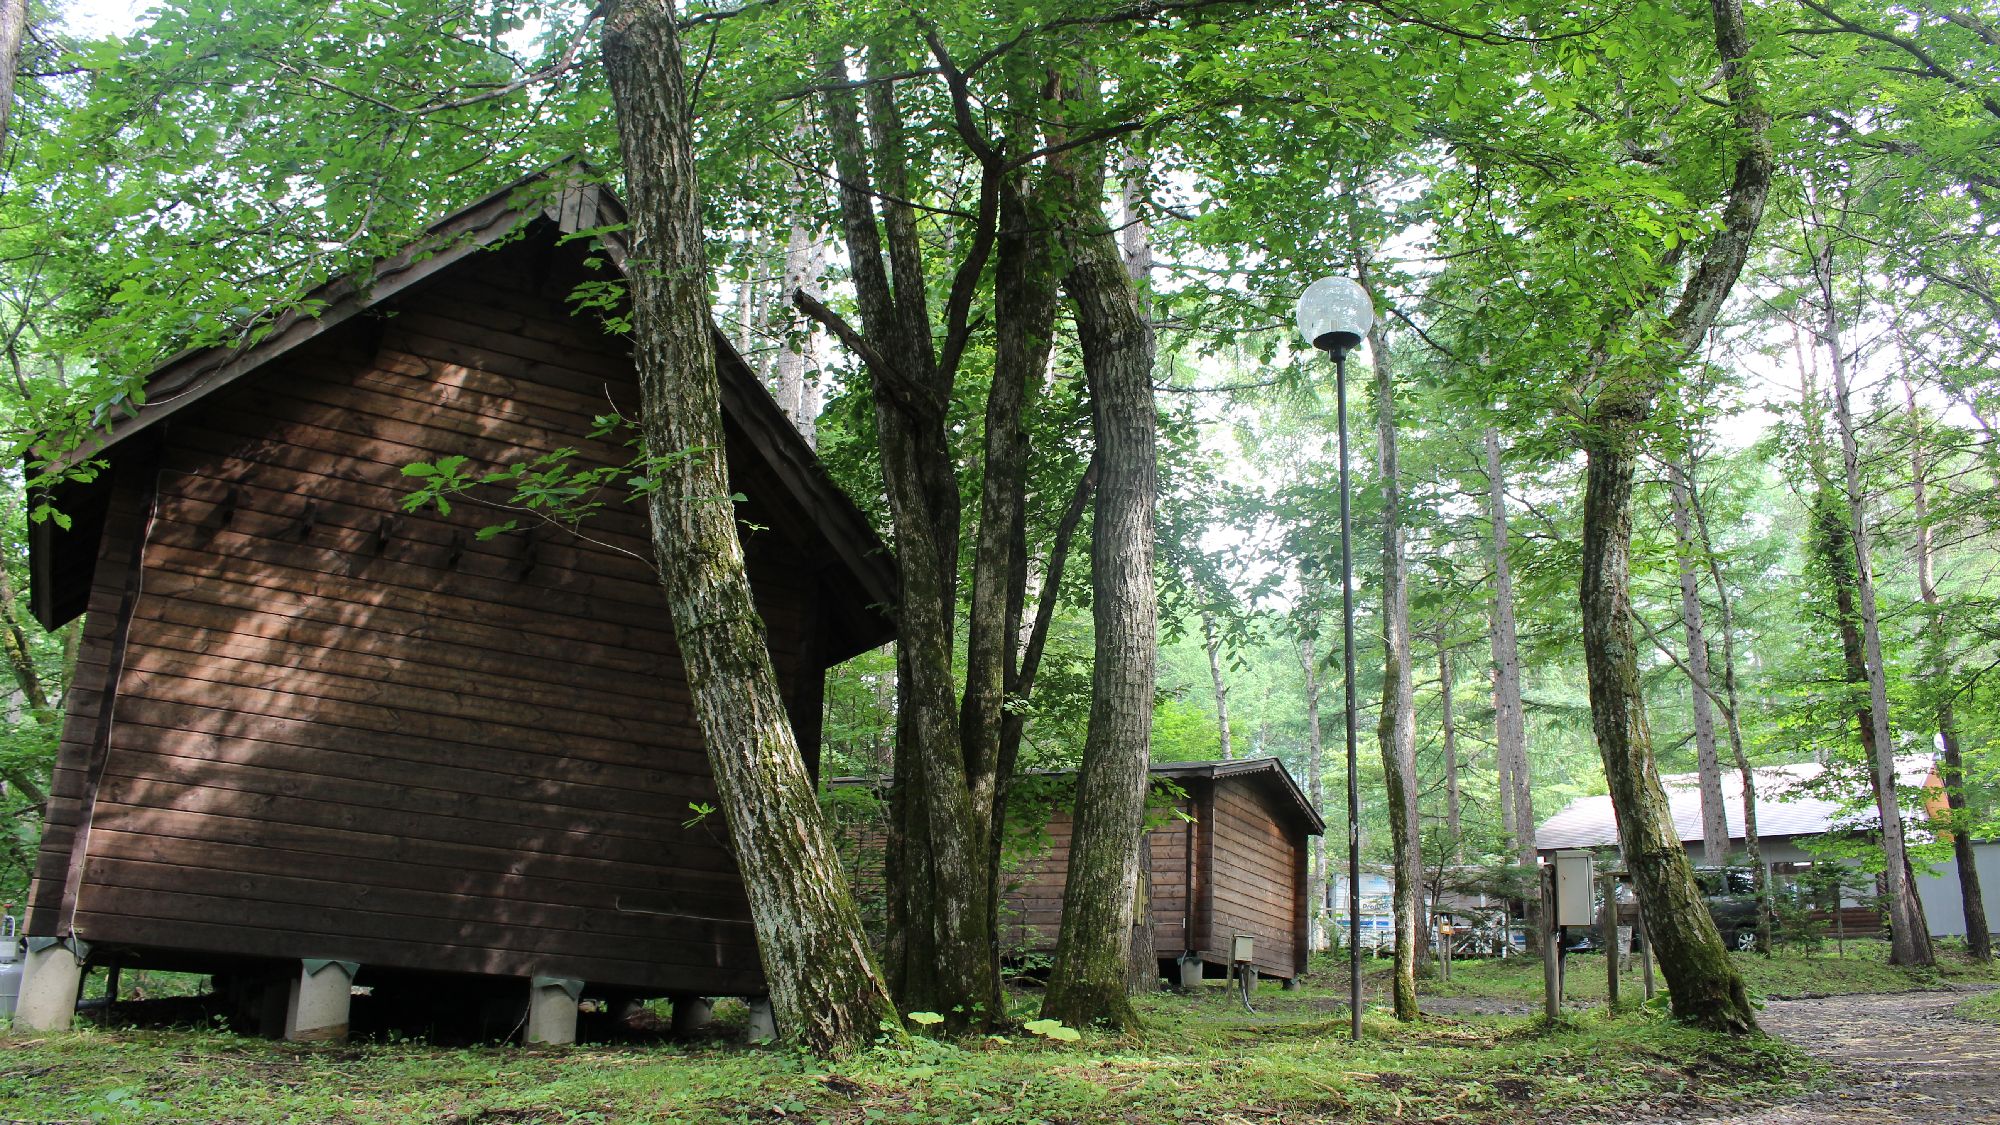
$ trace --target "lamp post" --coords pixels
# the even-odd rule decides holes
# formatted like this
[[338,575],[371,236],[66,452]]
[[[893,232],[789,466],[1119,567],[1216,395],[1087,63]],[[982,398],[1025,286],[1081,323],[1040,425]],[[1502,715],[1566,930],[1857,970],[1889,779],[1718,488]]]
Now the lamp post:
[[1359,344],[1373,322],[1373,301],[1358,281],[1328,276],[1312,283],[1297,300],[1296,321],[1303,339],[1315,348],[1329,352],[1335,360],[1340,498],[1340,553],[1342,588],[1347,801],[1351,1035],[1357,1041],[1362,1035],[1362,975],[1360,949],[1360,917],[1355,633],[1345,355]]

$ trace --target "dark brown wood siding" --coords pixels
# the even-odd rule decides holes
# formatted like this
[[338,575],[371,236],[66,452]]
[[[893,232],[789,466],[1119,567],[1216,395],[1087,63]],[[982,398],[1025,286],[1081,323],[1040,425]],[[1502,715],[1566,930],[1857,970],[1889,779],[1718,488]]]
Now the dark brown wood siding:
[[[1304,871],[1307,839],[1297,817],[1274,790],[1270,775],[1213,779],[1193,777],[1179,779],[1188,796],[1179,803],[1192,822],[1177,817],[1157,826],[1147,837],[1153,885],[1152,913],[1155,950],[1165,959],[1192,950],[1211,962],[1227,963],[1233,934],[1246,933],[1255,937],[1255,964],[1262,973],[1288,978],[1303,971]],[[1049,817],[1049,848],[1010,878],[1003,913],[1003,947],[1016,953],[1053,951],[1058,933],[1071,829],[1070,814],[1058,810]]]
[[[651,571],[643,512],[618,502],[574,536],[548,531],[477,541],[477,529],[506,517],[471,503],[449,514],[401,512],[406,463],[460,454],[479,470],[570,447],[591,463],[617,463],[627,451],[591,434],[594,416],[634,409],[634,387],[621,343],[563,312],[574,263],[524,242],[451,274],[172,420],[162,441],[157,518],[143,543],[144,574],[76,894],[74,932],[99,944],[265,957],[334,957],[403,968],[511,975],[548,974],[659,991],[746,992],[762,986],[747,908],[719,814],[691,818],[690,805],[717,803],[668,620]],[[773,482],[733,433],[730,454],[754,583],[788,699],[816,705],[822,567],[769,491]],[[73,834],[128,556],[143,524],[135,483],[122,479],[100,559],[29,929],[56,933]],[[816,741],[816,713],[798,727]]]
[[1305,847],[1304,836],[1286,827],[1289,822],[1275,796],[1253,778],[1224,778],[1216,780],[1212,816],[1214,844],[1209,868],[1212,909],[1203,938],[1204,958],[1227,961],[1233,935],[1246,933],[1254,938],[1254,964],[1260,972],[1288,978],[1301,969],[1298,925],[1303,904],[1298,877]]
[[[1009,953],[1053,951],[1059,932],[1073,819],[1068,812],[1052,812],[1047,829],[1050,842],[1048,849],[1008,875],[1003,884],[1002,946]],[[1152,829],[1147,838],[1153,883],[1152,913],[1156,951],[1162,956],[1177,955],[1185,949],[1186,859],[1190,825],[1175,819]]]

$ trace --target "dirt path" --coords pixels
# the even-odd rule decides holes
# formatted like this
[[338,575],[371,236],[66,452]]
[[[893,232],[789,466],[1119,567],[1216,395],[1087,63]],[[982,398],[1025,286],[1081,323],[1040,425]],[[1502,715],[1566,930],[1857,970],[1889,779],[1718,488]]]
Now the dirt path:
[[1853,1125],[1894,1122],[1898,1125],[2000,1125],[2000,1028],[1959,1018],[1951,1013],[1965,992],[1854,995],[1793,1001],[1771,1001],[1759,1017],[1765,1030],[1838,1067],[1845,1079],[1835,1090],[1795,1103],[1721,1116],[1660,1119],[1705,1122],[1709,1125]]

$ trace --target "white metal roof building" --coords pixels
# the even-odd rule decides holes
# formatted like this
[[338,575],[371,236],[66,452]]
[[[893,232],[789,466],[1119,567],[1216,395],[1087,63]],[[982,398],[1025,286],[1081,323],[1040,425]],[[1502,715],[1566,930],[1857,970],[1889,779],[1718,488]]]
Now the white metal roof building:
[[[1872,804],[1856,809],[1814,788],[1827,769],[1817,762],[1789,765],[1758,767],[1753,770],[1760,843],[1766,862],[1788,862],[1808,858],[1791,840],[1844,828],[1868,828],[1878,819]],[[1560,849],[1618,846],[1617,823],[1609,795],[1578,798],[1538,827],[1536,848],[1545,853]],[[1697,774],[1662,776],[1678,836],[1691,850],[1699,851],[1703,838],[1701,799]],[[1733,769],[1723,771],[1722,784],[1731,851],[1739,850],[1745,837],[1741,773]],[[1897,759],[1897,785],[1906,788],[1934,787],[1940,784],[1930,758],[1912,755]]]

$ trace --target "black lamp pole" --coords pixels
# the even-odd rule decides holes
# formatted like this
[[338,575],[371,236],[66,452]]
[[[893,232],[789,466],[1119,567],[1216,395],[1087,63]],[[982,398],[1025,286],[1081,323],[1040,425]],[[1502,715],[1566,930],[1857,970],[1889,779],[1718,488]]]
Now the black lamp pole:
[[1360,942],[1361,933],[1357,749],[1357,712],[1355,654],[1355,620],[1351,539],[1351,513],[1345,356],[1360,338],[1349,332],[1333,332],[1314,340],[1315,346],[1331,353],[1336,365],[1337,418],[1340,497],[1340,548],[1342,591],[1348,845],[1348,882],[1351,1036],[1358,1041],[1362,1035],[1362,968]]

